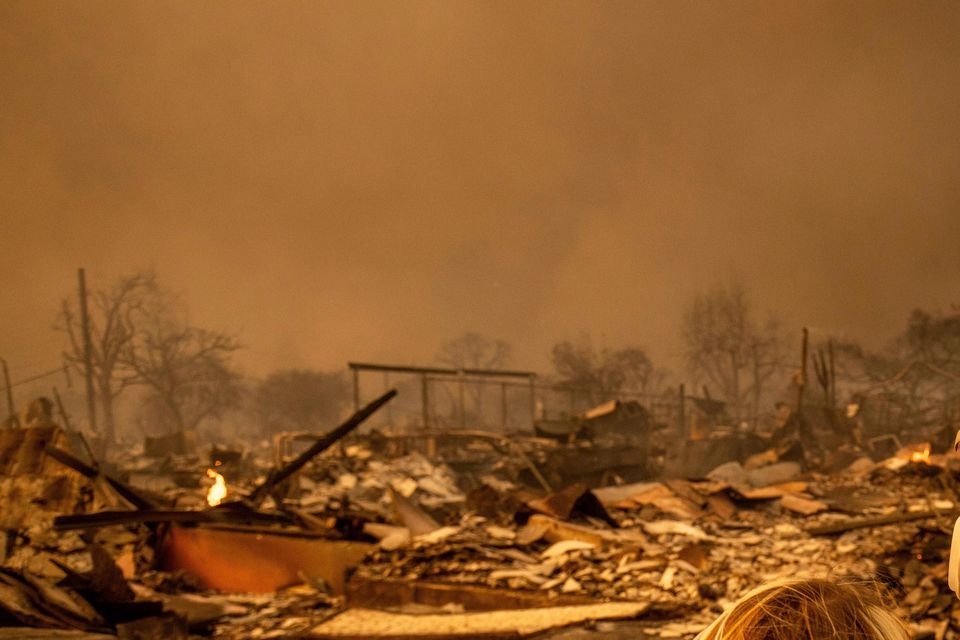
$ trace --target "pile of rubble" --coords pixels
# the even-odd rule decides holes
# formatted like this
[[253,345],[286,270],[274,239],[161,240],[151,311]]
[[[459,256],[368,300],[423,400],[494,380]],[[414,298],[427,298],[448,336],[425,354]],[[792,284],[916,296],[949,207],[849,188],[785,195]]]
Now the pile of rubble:
[[[960,629],[960,608],[946,584],[946,562],[954,510],[954,474],[933,463],[905,463],[898,457],[880,465],[861,460],[844,473],[828,477],[811,474],[770,485],[731,484],[723,481],[650,483],[601,489],[592,492],[607,509],[616,527],[595,517],[573,513],[560,520],[556,513],[531,515],[523,526],[505,526],[468,514],[456,527],[421,536],[404,548],[373,553],[355,574],[365,580],[438,581],[543,593],[547,599],[578,595],[599,599],[638,600],[652,605],[646,615],[684,620],[684,629],[699,629],[745,592],[772,578],[809,573],[828,574],[849,573],[880,578],[902,596],[903,614],[919,629],[936,629],[938,637],[953,637]],[[661,627],[667,638],[677,633],[677,624]],[[720,468],[714,477],[729,476],[735,467]]]
[[305,510],[318,513],[340,512],[350,510],[389,519],[394,513],[388,489],[405,498],[416,496],[417,503],[428,509],[458,511],[467,499],[458,486],[454,473],[444,464],[432,463],[419,453],[413,453],[388,461],[376,460],[369,449],[354,446],[347,448],[344,456],[324,458],[323,464],[315,465],[298,476],[298,485],[290,501]]
[[[589,488],[575,483],[554,492],[520,484],[516,469],[536,469],[534,452],[517,451],[515,461],[459,473],[439,457],[410,451],[390,458],[362,439],[338,441],[375,409],[367,407],[340,428],[283,457],[265,449],[246,453],[217,448],[207,457],[171,452],[160,458],[131,454],[120,469],[99,465],[55,425],[0,431],[0,484],[4,530],[0,574],[0,627],[38,627],[129,638],[208,636],[223,638],[440,636],[471,628],[473,633],[529,635],[591,620],[629,620],[649,637],[692,637],[733,601],[765,580],[787,575],[851,573],[883,580],[898,596],[897,602],[919,637],[960,638],[960,608],[946,584],[946,562],[960,479],[960,462],[917,446],[880,462],[860,457],[833,474],[804,471],[798,463],[767,460],[723,464],[698,480],[673,479]],[[209,506],[210,475],[227,488],[219,506]]]

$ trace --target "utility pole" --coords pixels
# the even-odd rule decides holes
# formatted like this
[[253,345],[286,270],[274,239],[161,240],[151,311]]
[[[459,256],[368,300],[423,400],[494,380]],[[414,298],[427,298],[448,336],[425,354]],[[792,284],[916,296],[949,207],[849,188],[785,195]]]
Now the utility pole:
[[808,329],[804,326],[803,331],[801,364],[800,377],[798,381],[797,400],[797,412],[800,413],[802,409],[803,403],[804,388],[806,383],[807,375],[808,345]]
[[0,363],[2,363],[2,367],[6,392],[8,411],[9,423],[11,427],[16,428],[18,424],[17,416],[16,418],[12,391],[12,387],[7,363],[5,359],[0,359]]
[[89,425],[93,433],[98,433],[96,416],[95,397],[93,381],[92,345],[91,341],[85,273],[84,268],[78,268],[80,310],[83,339],[85,374]]
[[459,374],[458,386],[459,404],[459,417],[461,429],[465,429],[466,425],[465,404],[465,393],[464,372],[461,370]]
[[425,431],[429,429],[430,425],[429,414],[429,382],[426,373],[422,373],[421,378],[422,424]]
[[506,430],[508,418],[507,390],[507,386],[505,382],[501,382],[501,430],[505,432]]
[[531,432],[534,428],[536,423],[537,413],[535,382],[533,377],[529,377],[529,394],[530,406],[531,428]]
[[681,439],[686,440],[690,439],[690,434],[687,428],[685,409],[686,400],[685,385],[681,383],[679,386],[679,400],[678,413],[680,428],[680,435]]
[[829,373],[829,407],[832,412],[835,408],[837,400],[836,393],[836,380],[835,357],[834,347],[832,339],[828,341]]

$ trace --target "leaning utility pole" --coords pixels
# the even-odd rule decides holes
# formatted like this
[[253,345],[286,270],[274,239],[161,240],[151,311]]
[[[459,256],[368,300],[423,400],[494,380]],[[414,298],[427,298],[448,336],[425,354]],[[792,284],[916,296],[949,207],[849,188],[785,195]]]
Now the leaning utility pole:
[[85,373],[89,424],[93,433],[98,433],[96,418],[95,396],[94,392],[93,379],[92,346],[91,341],[86,288],[85,271],[82,267],[78,271],[81,324],[83,339]]

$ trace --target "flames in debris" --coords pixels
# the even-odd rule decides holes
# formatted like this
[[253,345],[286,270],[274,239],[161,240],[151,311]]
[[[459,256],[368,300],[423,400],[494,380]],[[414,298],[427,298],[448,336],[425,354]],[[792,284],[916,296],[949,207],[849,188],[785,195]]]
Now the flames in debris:
[[210,507],[218,506],[226,496],[228,492],[224,476],[212,469],[207,469],[207,476],[214,480],[214,484],[209,488],[206,499]]
[[929,444],[922,449],[924,450],[916,451],[911,455],[911,462],[921,462],[927,464],[929,464],[931,450]]

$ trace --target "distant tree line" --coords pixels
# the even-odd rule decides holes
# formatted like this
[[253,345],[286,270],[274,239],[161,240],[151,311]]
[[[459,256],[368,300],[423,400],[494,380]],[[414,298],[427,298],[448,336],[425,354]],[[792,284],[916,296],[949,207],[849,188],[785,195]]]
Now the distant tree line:
[[[281,369],[255,381],[240,375],[233,357],[242,346],[234,335],[193,324],[179,296],[161,286],[153,271],[141,271],[119,278],[108,286],[92,289],[88,298],[93,381],[103,437],[109,442],[116,440],[116,401],[132,389],[139,389],[138,416],[142,425],[168,431],[199,428],[239,409],[255,419],[261,433],[327,429],[341,418],[349,406],[351,391],[345,372],[304,369]],[[588,334],[555,343],[550,352],[554,372],[544,380],[557,389],[566,390],[588,406],[622,397],[674,394],[680,380],[688,381],[691,395],[706,394],[727,404],[730,418],[756,425],[799,379],[798,329],[788,333],[774,316],[757,310],[744,284],[734,281],[708,288],[695,295],[684,310],[681,327],[685,373],[681,378],[655,365],[644,348],[636,344],[597,346]],[[820,366],[827,343],[836,356],[837,373],[849,395],[858,390],[883,394],[920,422],[939,403],[960,396],[960,308],[944,314],[914,310],[901,334],[880,350],[868,350],[856,342],[824,337],[810,347]],[[468,332],[441,345],[434,360],[452,369],[506,369],[512,364],[512,348],[506,341]],[[85,353],[77,300],[71,297],[63,300],[54,326],[66,336],[65,360],[83,375]],[[470,420],[483,422],[485,393],[482,384],[465,386]],[[450,386],[446,388],[451,407],[459,400]],[[837,401],[828,393],[824,401]]]

